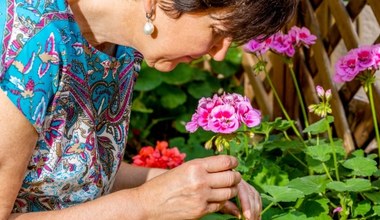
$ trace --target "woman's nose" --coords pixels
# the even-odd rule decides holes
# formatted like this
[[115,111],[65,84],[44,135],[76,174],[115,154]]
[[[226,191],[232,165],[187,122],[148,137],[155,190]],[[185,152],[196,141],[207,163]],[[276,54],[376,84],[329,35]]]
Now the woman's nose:
[[229,47],[230,47],[232,40],[229,38],[224,38],[219,41],[221,42],[219,42],[212,47],[208,54],[215,60],[218,61],[222,61],[225,57]]

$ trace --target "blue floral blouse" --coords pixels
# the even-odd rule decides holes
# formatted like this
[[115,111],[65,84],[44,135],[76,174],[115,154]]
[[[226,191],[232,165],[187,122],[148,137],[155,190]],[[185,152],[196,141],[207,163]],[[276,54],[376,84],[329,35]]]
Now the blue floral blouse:
[[0,0],[0,81],[0,87],[35,128],[39,135],[39,139],[29,163],[21,189],[15,202],[13,212],[25,212],[61,209],[94,199],[110,192],[116,173],[122,160],[126,143],[131,108],[130,104],[132,91],[140,66],[142,55],[132,48],[119,46],[115,57],[111,57],[95,49],[83,37],[65,0]]

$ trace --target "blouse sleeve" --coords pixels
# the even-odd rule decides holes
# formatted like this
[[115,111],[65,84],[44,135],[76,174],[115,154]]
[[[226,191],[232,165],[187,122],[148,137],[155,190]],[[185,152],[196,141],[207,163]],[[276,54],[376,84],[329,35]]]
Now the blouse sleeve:
[[[42,126],[44,122],[45,116],[54,95],[57,91],[59,76],[60,57],[56,45],[56,37],[54,32],[41,31],[25,43],[14,58],[8,61],[5,71],[1,73],[0,88],[6,93],[9,98],[25,116],[35,128],[39,134],[42,130]],[[17,40],[10,42],[9,51],[14,47],[19,46]]]

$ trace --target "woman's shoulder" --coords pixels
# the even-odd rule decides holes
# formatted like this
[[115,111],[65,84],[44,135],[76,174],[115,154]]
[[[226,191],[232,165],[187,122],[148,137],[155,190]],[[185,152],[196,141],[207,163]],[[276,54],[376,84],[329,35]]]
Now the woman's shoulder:
[[60,26],[66,26],[73,19],[65,1],[66,0],[37,0],[0,0],[0,12],[6,12],[7,16],[3,16],[0,20],[0,47],[0,65],[4,68],[1,72],[5,71],[9,66],[17,55],[23,50],[24,46],[32,41],[36,48],[44,43],[51,33],[59,38],[61,34]]

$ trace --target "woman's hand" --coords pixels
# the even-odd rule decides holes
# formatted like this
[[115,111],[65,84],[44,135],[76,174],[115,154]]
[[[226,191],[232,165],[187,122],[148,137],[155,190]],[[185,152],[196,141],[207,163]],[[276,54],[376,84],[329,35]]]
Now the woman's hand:
[[[223,155],[193,160],[152,179],[140,187],[140,195],[141,205],[147,214],[146,219],[163,219],[167,220],[174,219],[197,219],[206,214],[218,211],[223,208],[227,201],[238,194],[239,188],[246,189],[245,185],[238,186],[241,180],[241,176],[238,172],[232,171],[238,164],[237,160],[233,157]],[[246,201],[244,203],[246,210],[252,209],[251,204],[247,197],[244,197]]]
[[[257,220],[261,219],[260,216],[262,209],[262,204],[260,194],[256,191],[254,187],[253,187],[243,180],[238,184],[238,197],[240,201],[241,206],[243,215],[246,220]],[[221,211],[225,213],[231,214],[237,216],[241,216],[240,211],[236,205],[230,201],[228,201],[222,209]]]

